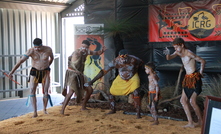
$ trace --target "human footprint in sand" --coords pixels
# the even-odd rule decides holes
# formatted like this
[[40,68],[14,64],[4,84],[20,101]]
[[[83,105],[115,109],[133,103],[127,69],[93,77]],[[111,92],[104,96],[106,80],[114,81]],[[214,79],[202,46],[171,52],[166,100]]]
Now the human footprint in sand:
[[122,49],[119,53],[119,56],[116,58],[111,62],[95,76],[92,80],[87,83],[84,85],[90,87],[95,81],[102,77],[106,74],[111,70],[114,69],[118,69],[119,74],[115,79],[112,84],[110,90],[109,99],[110,103],[110,107],[111,111],[107,114],[112,114],[116,113],[115,104],[115,96],[119,96],[128,95],[132,93],[137,113],[137,118],[141,118],[140,112],[141,106],[141,92],[139,88],[140,86],[140,79],[138,75],[138,70],[141,66],[143,62],[142,60],[135,56],[131,55],[129,55],[126,49]]
[[153,119],[149,120],[154,123],[151,125],[157,125],[159,124],[157,112],[159,111],[157,111],[157,107],[160,97],[160,89],[158,83],[159,78],[154,70],[155,70],[155,66],[154,64],[149,62],[145,64],[145,71],[147,75],[148,73],[148,81],[149,87],[148,85],[149,89],[148,96],[149,100],[147,108],[148,107],[150,111],[150,112],[152,115]]
[[[202,83],[201,78],[203,75],[203,73],[206,61],[192,52],[188,49],[186,48],[184,40],[181,38],[175,38],[173,42],[173,46],[175,50],[175,52],[174,53],[170,55],[170,52],[168,48],[167,47],[165,51],[164,49],[164,54],[166,55],[166,59],[169,60],[170,60],[178,56],[180,57],[184,66],[186,73],[185,77],[182,83],[183,90],[182,93],[180,101],[183,107],[186,114],[188,120],[188,124],[183,127],[189,127],[193,128],[197,126],[201,126],[202,124],[202,117],[200,109],[196,102],[196,99],[198,95],[202,92]],[[188,103],[190,103],[194,110],[198,118],[198,122],[196,123],[194,123],[192,118]],[[200,70],[198,73],[196,70],[196,61],[201,63],[200,66]]]
[[31,48],[27,50],[27,51],[16,64],[13,68],[9,74],[9,76],[11,79],[14,72],[15,72],[18,67],[30,57],[32,58],[32,63],[31,61],[32,67],[30,73],[29,81],[29,85],[31,90],[31,95],[28,96],[28,100],[27,101],[31,100],[34,111],[33,117],[37,117],[38,116],[37,112],[37,108],[36,91],[38,84],[38,83],[42,83],[43,92],[44,96],[43,97],[44,113],[47,114],[47,110],[46,109],[48,101],[48,99],[51,103],[50,98],[50,94],[49,96],[48,92],[50,85],[50,69],[49,67],[52,63],[54,59],[53,53],[51,48],[48,46],[46,46],[42,45],[42,40],[38,38],[35,38],[33,42],[34,45],[35,46]]
[[[76,101],[78,104],[81,100],[85,90],[86,92],[86,94],[83,101],[82,105],[81,110],[87,110],[86,105],[86,104],[90,97],[93,91],[92,87],[84,87],[84,83],[85,83],[87,79],[85,75],[84,74],[83,75],[86,58],[89,55],[100,55],[104,52],[106,48],[104,46],[101,50],[97,51],[93,51],[89,50],[90,42],[87,40],[83,40],[80,48],[79,48],[73,52],[71,56],[69,56],[68,61],[68,68],[66,71],[64,87],[62,94],[65,98],[62,107],[60,114],[64,114],[65,109],[72,95],[75,93],[77,98],[76,97]],[[67,86],[69,86],[69,91],[67,95],[67,92]]]

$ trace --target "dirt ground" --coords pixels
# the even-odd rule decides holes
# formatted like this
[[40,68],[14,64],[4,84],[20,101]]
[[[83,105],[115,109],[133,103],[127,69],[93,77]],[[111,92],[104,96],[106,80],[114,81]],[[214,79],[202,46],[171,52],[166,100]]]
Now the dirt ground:
[[[32,112],[22,116],[0,121],[0,134],[10,134],[14,133],[19,134],[65,134],[63,133],[72,134],[113,134],[111,133],[118,134],[127,133],[132,134],[136,133],[137,134],[201,134],[201,127],[193,128],[183,128],[182,126],[186,125],[188,121],[177,121],[176,119],[186,120],[185,113],[181,110],[171,110],[169,114],[169,112],[162,112],[159,119],[160,125],[151,125],[151,123],[147,120],[152,118],[146,113],[143,114],[141,119],[136,119],[136,115],[134,115],[134,108],[132,104],[126,103],[117,103],[117,110],[118,110],[116,114],[106,115],[109,110],[109,105],[106,101],[102,103],[88,103],[87,105],[90,110],[80,111],[81,106],[77,105],[68,105],[65,111],[65,115],[60,115],[61,106],[55,106],[48,109],[49,114],[45,114],[41,111],[37,111],[39,116],[35,118],[31,118]],[[176,120],[170,120],[174,118]],[[123,114],[128,113],[130,114]],[[168,118],[161,118],[166,117]]]
[[[179,108],[175,109],[167,109],[166,111],[160,110],[158,111],[161,111],[157,114],[161,117],[159,118],[171,118],[175,120],[186,121],[187,121],[186,115],[185,114],[182,108]],[[129,103],[123,102],[119,102],[117,103],[116,104],[116,110],[119,111],[123,111],[125,115],[126,114],[134,114],[136,113],[134,105],[133,105]],[[107,102],[103,102],[101,103],[89,103],[88,102],[87,107],[94,108],[99,108],[109,110],[109,103]],[[140,111],[145,115],[149,115],[150,117],[150,112],[145,110],[146,111],[142,110]],[[196,117],[193,116],[193,117],[196,122]],[[192,110],[193,114],[194,116],[194,113]]]

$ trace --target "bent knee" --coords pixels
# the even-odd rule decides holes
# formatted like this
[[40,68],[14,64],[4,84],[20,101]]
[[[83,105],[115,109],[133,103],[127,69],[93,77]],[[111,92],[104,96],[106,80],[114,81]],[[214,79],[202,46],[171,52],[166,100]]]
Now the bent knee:
[[191,99],[190,102],[191,106],[193,106],[193,107],[197,105],[196,101]]
[[180,101],[181,104],[187,104],[187,100],[183,98],[181,98]]

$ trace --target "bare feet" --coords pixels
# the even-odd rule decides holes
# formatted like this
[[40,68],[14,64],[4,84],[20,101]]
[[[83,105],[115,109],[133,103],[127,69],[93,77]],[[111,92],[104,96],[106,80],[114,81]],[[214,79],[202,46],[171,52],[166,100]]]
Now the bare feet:
[[87,107],[83,108],[82,106],[81,111],[87,110],[91,110],[86,108]]
[[113,114],[117,112],[112,110],[107,113],[105,114]]
[[142,118],[140,113],[137,113],[137,118],[135,119],[139,119]]
[[50,114],[45,110],[44,110],[44,114]]
[[155,121],[150,125],[158,125],[159,123],[159,121]]
[[35,112],[31,118],[34,118],[38,116],[37,112],[36,114]]
[[141,116],[137,116],[137,119],[143,118]]
[[70,116],[70,114],[64,114],[64,111],[61,110],[60,113],[61,116]]
[[200,122],[198,122],[193,124],[195,125],[193,126],[197,127],[201,127],[202,125],[202,123]]
[[153,122],[156,120],[152,119],[154,118],[150,119],[147,121]]
[[184,126],[181,127],[188,128],[195,128],[194,124],[188,124]]
[[64,115],[64,110],[62,110],[61,109],[60,114]]

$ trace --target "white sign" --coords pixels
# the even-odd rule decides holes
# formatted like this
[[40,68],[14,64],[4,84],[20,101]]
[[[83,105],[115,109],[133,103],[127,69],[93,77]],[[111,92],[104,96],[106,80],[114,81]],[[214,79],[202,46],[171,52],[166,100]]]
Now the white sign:
[[211,115],[212,113],[211,118],[210,127],[209,134],[221,134],[221,109],[216,108],[212,108],[212,112]]
[[103,35],[103,30],[104,24],[76,24],[75,23],[74,28],[75,35]]

